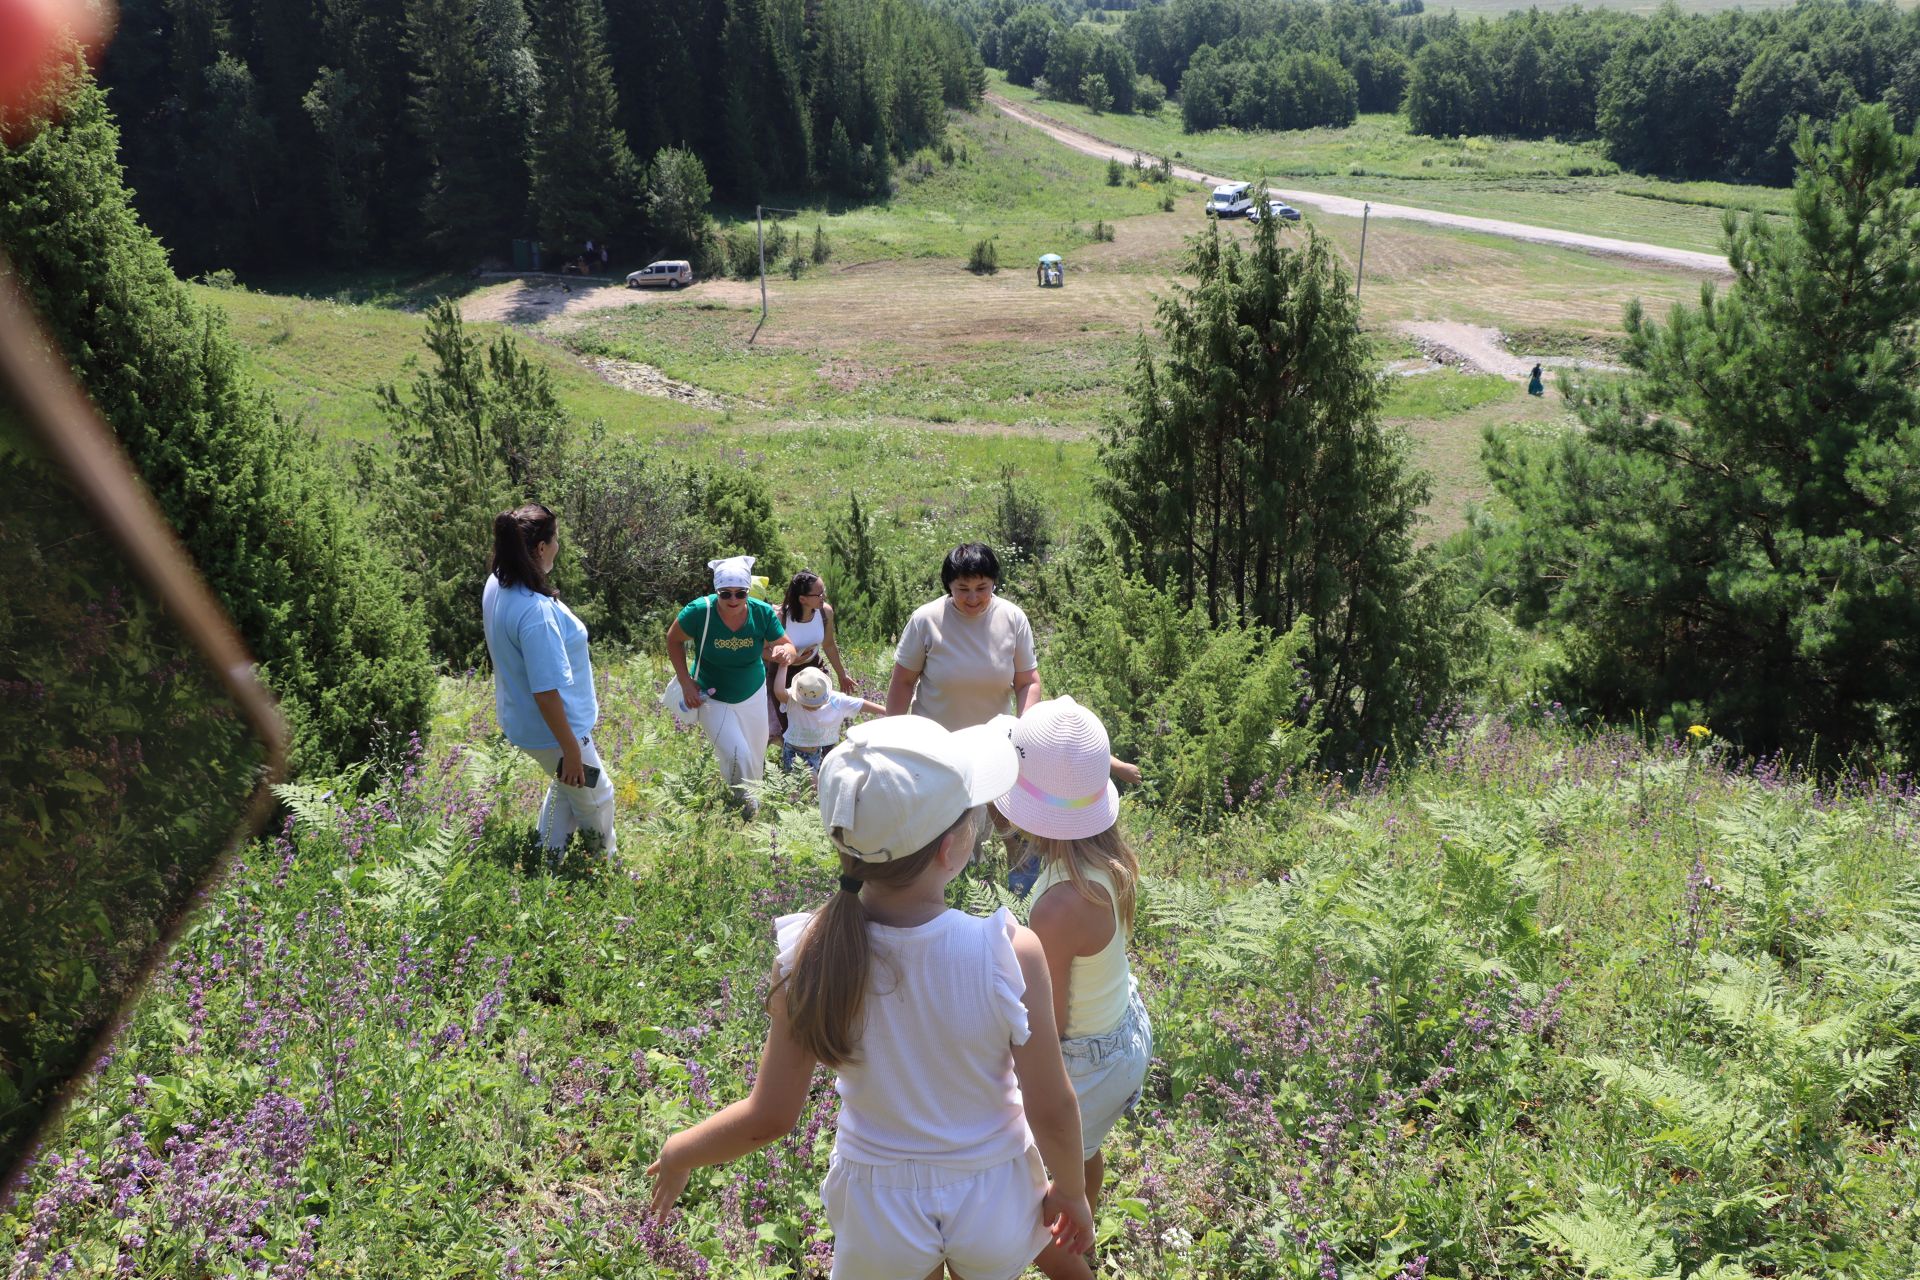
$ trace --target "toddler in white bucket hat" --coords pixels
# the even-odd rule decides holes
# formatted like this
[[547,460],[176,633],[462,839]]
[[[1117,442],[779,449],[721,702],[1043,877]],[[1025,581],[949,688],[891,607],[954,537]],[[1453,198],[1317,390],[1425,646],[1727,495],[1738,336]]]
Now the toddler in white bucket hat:
[[1019,757],[1019,777],[997,806],[1034,848],[1041,863],[1028,920],[1057,972],[1067,960],[1068,982],[1054,996],[1066,1063],[1080,1106],[1086,1183],[1096,1208],[1105,1166],[1100,1147],[1115,1124],[1139,1099],[1152,1054],[1152,1029],[1126,959],[1138,884],[1138,861],[1118,830],[1119,796],[1110,776],[1112,761],[1108,733],[1097,716],[1067,696],[1038,704],[1009,727],[1009,738]]

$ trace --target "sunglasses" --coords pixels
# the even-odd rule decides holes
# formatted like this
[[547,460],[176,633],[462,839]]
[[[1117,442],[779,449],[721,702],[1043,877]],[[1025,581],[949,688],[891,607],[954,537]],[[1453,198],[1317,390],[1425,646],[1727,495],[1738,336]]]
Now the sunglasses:
[[745,589],[723,589],[717,591],[716,595],[723,600],[743,600],[748,597],[749,591]]

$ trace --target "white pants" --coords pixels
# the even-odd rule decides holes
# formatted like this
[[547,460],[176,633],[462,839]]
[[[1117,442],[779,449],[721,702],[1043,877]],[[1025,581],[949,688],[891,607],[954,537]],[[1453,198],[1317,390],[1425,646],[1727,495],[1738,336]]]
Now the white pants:
[[729,786],[738,787],[742,782],[758,780],[764,776],[769,730],[763,690],[756,691],[740,703],[729,703],[709,696],[697,709],[698,721],[711,742],[724,779]]
[[610,857],[616,852],[614,788],[609,774],[590,738],[581,738],[581,757],[584,765],[601,769],[598,781],[592,788],[571,786],[560,783],[555,776],[562,757],[561,748],[521,748],[527,755],[538,763],[550,782],[540,814],[539,827],[544,847],[551,851],[563,850],[575,830],[585,830],[597,837],[603,853]]

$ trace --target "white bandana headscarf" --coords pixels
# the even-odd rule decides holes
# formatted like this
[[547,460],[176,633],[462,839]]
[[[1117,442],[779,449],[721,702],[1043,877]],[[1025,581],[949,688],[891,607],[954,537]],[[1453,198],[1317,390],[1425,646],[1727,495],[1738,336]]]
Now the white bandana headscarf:
[[715,588],[750,588],[752,584],[751,570],[756,558],[747,554],[709,561],[709,567],[713,572],[713,584]]

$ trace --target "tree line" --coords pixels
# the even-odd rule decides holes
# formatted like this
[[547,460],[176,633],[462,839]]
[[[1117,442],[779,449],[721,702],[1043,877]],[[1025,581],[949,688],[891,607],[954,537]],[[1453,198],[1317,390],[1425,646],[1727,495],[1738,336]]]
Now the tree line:
[[1669,7],[1648,18],[1609,10],[1524,11],[1491,21],[1425,13],[1420,0],[1176,0],[1133,7],[1116,28],[1082,22],[1076,6],[1023,0],[975,0],[955,6],[987,65],[1004,70],[1011,82],[1099,109],[1157,111],[1169,95],[1177,96],[1188,132],[1220,127],[1287,129],[1350,124],[1357,112],[1404,112],[1413,132],[1437,136],[1484,134],[1524,137],[1598,138],[1621,167],[1648,174],[1784,184],[1792,178],[1799,121],[1830,121],[1862,103],[1885,102],[1897,128],[1909,128],[1920,111],[1920,13],[1886,0],[1801,0],[1793,8],[1694,16]]
[[629,256],[654,250],[693,251],[706,225],[648,208],[665,150],[696,157],[720,197],[748,201],[768,192],[817,192],[862,199],[886,193],[895,159],[943,137],[946,110],[976,101],[984,80],[979,56],[959,25],[909,0],[154,0],[128,0],[100,74],[124,135],[122,156],[141,214],[186,271],[422,260],[462,266],[508,253],[513,237],[537,238],[559,254],[611,241]]

